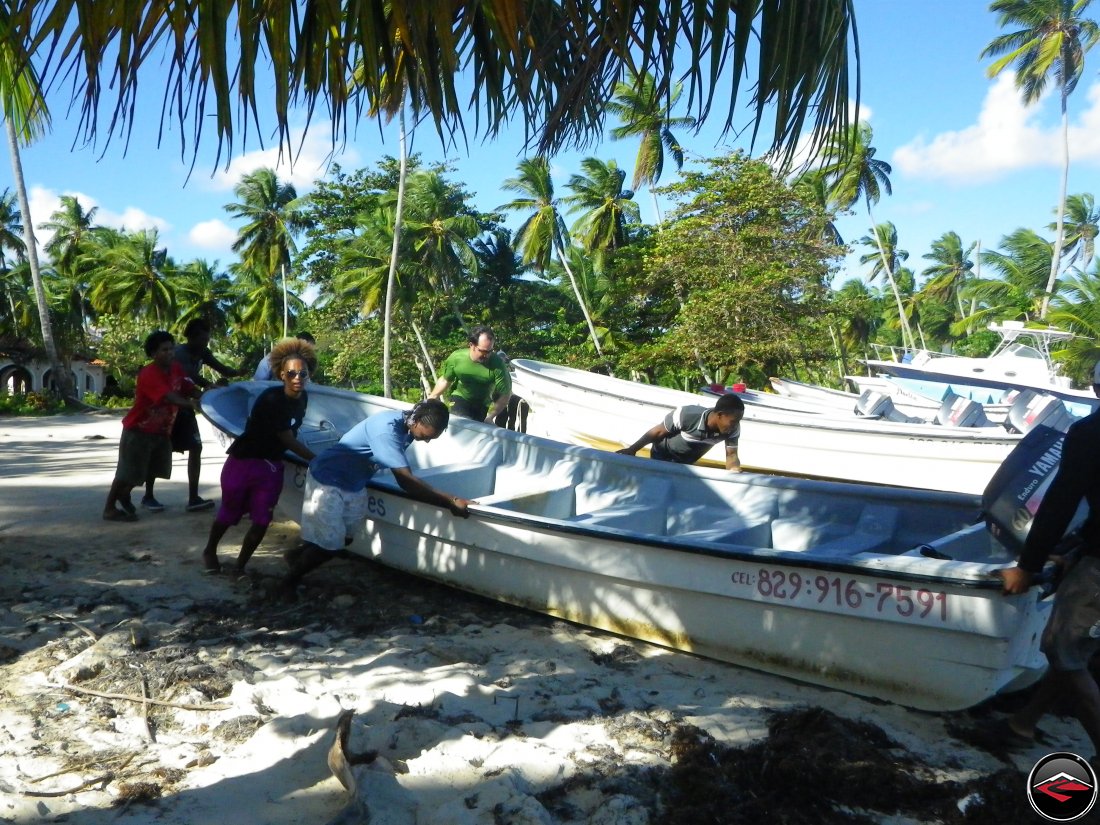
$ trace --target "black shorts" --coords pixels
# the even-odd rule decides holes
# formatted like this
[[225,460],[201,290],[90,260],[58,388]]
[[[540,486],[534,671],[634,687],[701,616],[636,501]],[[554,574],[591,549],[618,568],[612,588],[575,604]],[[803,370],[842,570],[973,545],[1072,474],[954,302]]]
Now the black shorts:
[[483,405],[475,404],[466,399],[455,396],[453,397],[450,410],[451,414],[465,418],[480,421],[484,421],[488,412],[488,405]]
[[198,427],[196,414],[191,408],[182,407],[178,410],[171,434],[172,451],[177,452],[188,452],[196,448],[201,450],[201,439]]

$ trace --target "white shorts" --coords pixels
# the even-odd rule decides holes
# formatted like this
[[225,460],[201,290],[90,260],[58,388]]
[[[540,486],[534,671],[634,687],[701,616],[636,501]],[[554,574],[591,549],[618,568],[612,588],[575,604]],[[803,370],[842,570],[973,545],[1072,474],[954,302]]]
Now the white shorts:
[[308,472],[304,488],[300,535],[303,540],[333,552],[341,551],[357,533],[367,517],[368,493],[366,489],[356,492],[350,492],[335,486],[326,485],[316,481]]

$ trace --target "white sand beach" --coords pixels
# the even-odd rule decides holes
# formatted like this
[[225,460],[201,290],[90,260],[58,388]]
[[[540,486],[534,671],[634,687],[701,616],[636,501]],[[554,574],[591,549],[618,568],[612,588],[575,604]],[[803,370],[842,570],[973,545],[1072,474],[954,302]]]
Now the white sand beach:
[[[142,512],[138,523],[105,523],[100,516],[115,464],[121,415],[106,413],[0,420],[0,821],[16,823],[231,823],[265,825],[340,822],[461,824],[577,822],[628,825],[685,822],[1031,822],[1024,784],[1034,761],[1055,749],[1092,754],[1078,723],[1069,717],[1043,720],[1050,742],[999,757],[965,742],[958,734],[979,718],[996,718],[1008,704],[957,714],[922,713],[682,654],[488,602],[362,561],[337,561],[310,575],[302,601],[290,606],[265,599],[266,588],[284,569],[281,553],[298,541],[294,523],[276,523],[252,560],[250,578],[204,575],[199,559],[213,513],[185,513],[185,460],[177,455],[172,479],[156,486],[165,513]],[[353,792],[335,778],[327,760],[341,713],[351,710],[348,749],[363,759],[337,766]],[[217,500],[222,447],[207,440],[200,493]],[[238,526],[222,542],[222,561],[233,559],[244,531]]]

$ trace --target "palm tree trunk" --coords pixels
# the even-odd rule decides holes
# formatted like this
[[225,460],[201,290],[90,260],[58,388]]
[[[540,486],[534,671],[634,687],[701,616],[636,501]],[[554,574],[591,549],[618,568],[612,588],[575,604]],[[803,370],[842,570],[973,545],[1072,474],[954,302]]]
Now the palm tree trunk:
[[431,379],[433,387],[438,380],[438,375],[424,337],[418,325],[410,317],[410,324],[416,337],[427,367],[431,374]]
[[1065,208],[1066,203],[1069,165],[1067,94],[1063,84],[1061,92],[1062,138],[1063,161],[1057,214],[1056,235],[1049,277],[1041,306],[1040,318],[1045,319],[1048,312],[1050,300],[1056,287],[1060,261],[1063,245]]
[[390,265],[388,270],[384,314],[383,366],[384,397],[392,398],[391,357],[392,317],[393,299],[405,195],[407,172],[407,156],[404,111],[402,104],[399,125],[399,177]]
[[896,300],[902,332],[903,346],[916,350],[916,345],[904,309],[904,305],[885,252],[871,208],[868,202],[868,211],[872,224],[872,231],[884,270],[892,291]]
[[594,346],[598,356],[602,361],[603,357],[595,327],[574,275],[566,260],[562,246],[559,244],[555,244],[555,250],[561,263],[566,272],[583,315],[587,323]]
[[283,327],[282,334],[283,338],[288,337],[288,331],[289,327],[288,320],[288,297],[286,271],[286,267],[285,262],[281,262],[280,264],[282,295],[283,301]]
[[36,243],[22,166],[17,134],[11,117],[4,117],[14,180],[23,221],[24,237],[38,312],[41,332],[53,379],[62,397],[67,400],[75,399],[75,392],[69,368],[63,368],[53,334],[45,291],[38,260]]

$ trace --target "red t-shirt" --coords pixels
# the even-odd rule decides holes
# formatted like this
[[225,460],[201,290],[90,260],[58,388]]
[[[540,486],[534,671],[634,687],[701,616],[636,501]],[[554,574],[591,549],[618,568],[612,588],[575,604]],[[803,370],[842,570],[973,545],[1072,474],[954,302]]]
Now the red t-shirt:
[[125,429],[135,429],[149,434],[170,436],[179,406],[165,400],[165,396],[171,391],[189,397],[193,385],[178,362],[173,362],[167,372],[154,363],[147,364],[139,371],[136,384],[134,405],[124,418],[122,424]]

